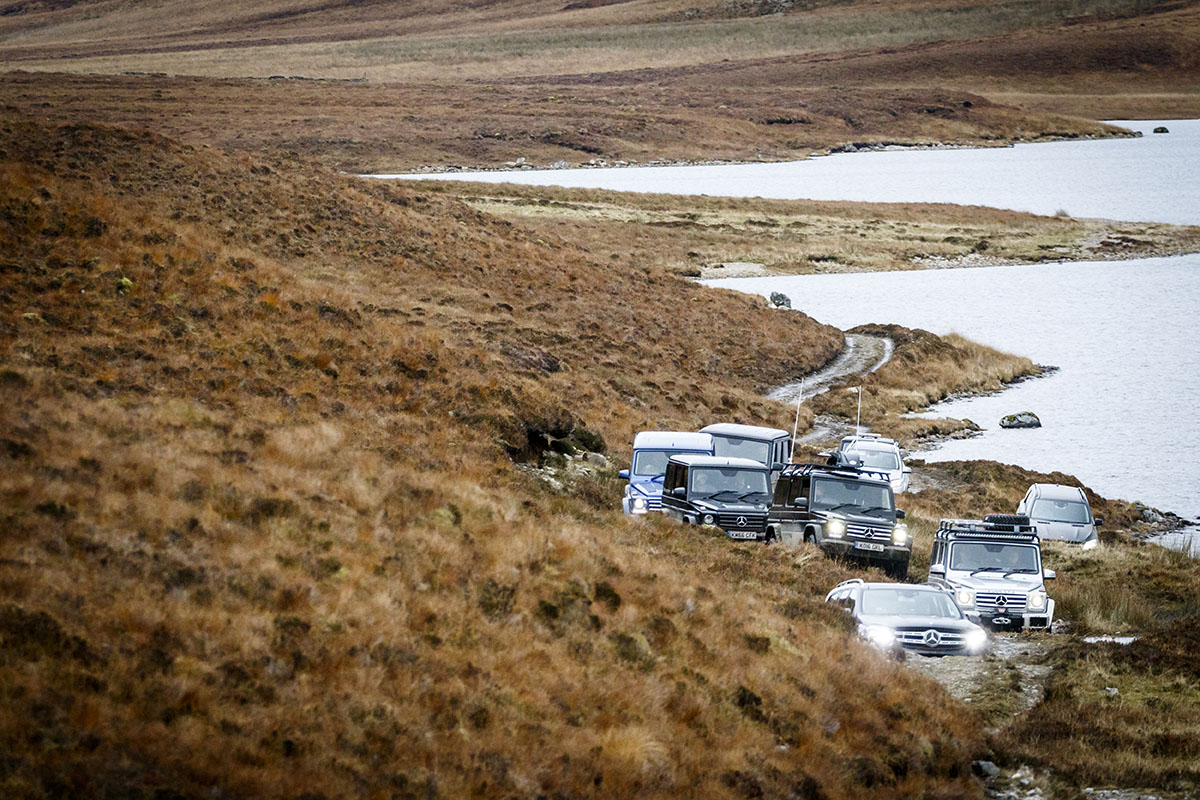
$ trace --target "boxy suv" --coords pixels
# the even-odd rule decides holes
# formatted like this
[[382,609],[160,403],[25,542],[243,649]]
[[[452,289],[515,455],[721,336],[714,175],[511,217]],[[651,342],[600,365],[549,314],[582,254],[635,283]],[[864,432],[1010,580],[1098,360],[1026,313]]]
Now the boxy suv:
[[661,510],[663,482],[670,456],[680,454],[713,455],[713,440],[709,434],[689,432],[659,431],[642,431],[635,436],[630,470],[621,470],[620,477],[628,480],[622,501],[623,512],[628,515],[640,515]]
[[844,465],[809,465],[784,466],[776,485],[768,521],[768,538],[787,543],[813,542],[828,555],[848,558],[880,567],[892,578],[906,578],[911,554],[911,541],[902,510],[895,509],[893,492],[885,474]]
[[895,494],[899,494],[907,491],[912,470],[904,464],[898,444],[894,439],[883,438],[878,434],[858,434],[842,438],[839,450],[849,458],[859,461],[864,468],[885,472]]
[[949,591],[935,586],[891,583],[867,583],[859,578],[839,583],[826,597],[826,601],[837,605],[853,616],[858,624],[858,634],[876,647],[886,652],[897,653],[902,650],[927,656],[976,655],[984,652],[988,645],[988,637],[984,629],[967,618]]
[[1081,488],[1055,484],[1033,484],[1018,507],[1017,514],[1028,517],[1041,539],[1059,540],[1082,545],[1087,550],[1099,544],[1097,528],[1103,521],[1093,517],[1086,495]]
[[935,536],[929,571],[929,582],[952,590],[960,606],[969,614],[974,614],[985,624],[996,629],[1048,629],[1052,622],[1055,604],[1047,595],[1044,581],[1055,578],[1054,570],[1043,569],[1039,536],[1023,517],[995,514],[980,520],[943,519]]
[[735,458],[747,458],[768,466],[773,471],[772,478],[776,477],[780,468],[791,459],[791,443],[789,434],[786,430],[730,423],[715,423],[702,428],[700,432],[710,434],[714,441],[714,455]]
[[770,507],[770,470],[766,465],[750,459],[695,455],[675,455],[670,457],[665,474],[662,500],[664,514],[684,524],[716,526],[725,531],[731,538],[741,540],[765,540],[767,515]]

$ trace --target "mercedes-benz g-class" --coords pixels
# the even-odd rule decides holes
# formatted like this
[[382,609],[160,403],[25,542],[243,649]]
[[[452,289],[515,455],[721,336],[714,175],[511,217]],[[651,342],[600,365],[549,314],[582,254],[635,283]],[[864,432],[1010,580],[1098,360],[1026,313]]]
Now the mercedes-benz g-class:
[[620,471],[619,476],[628,480],[622,501],[623,512],[628,515],[640,515],[661,510],[663,481],[670,456],[680,454],[713,455],[713,439],[709,434],[689,432],[661,431],[642,431],[635,436],[630,469]]
[[1040,543],[1036,530],[1026,519],[1011,515],[995,514],[980,520],[942,519],[935,536],[929,571],[929,583],[953,589],[957,601],[966,613],[975,615],[985,624],[996,629],[1047,629],[1051,626],[1055,604],[1047,595],[1044,581],[1055,577],[1055,571],[1043,568]]
[[879,434],[864,433],[844,437],[840,443],[840,451],[847,456],[860,462],[864,468],[885,472],[896,495],[907,491],[912,470],[905,465],[897,442],[893,439],[882,438]]
[[768,537],[786,543],[813,542],[828,555],[852,559],[880,567],[892,578],[906,578],[911,554],[911,540],[904,522],[904,512],[894,507],[894,496],[886,475],[846,465],[786,465],[776,484],[768,522]]
[[772,471],[772,481],[776,478],[780,469],[790,460],[791,452],[790,434],[786,430],[730,423],[715,423],[702,428],[700,432],[712,435],[714,442],[714,455],[735,458],[747,458],[768,466]]
[[733,539],[746,540],[764,540],[766,536],[766,523],[770,500],[769,468],[751,459],[693,455],[675,455],[670,457],[665,474],[662,499],[664,514],[685,524],[705,525],[719,527]]

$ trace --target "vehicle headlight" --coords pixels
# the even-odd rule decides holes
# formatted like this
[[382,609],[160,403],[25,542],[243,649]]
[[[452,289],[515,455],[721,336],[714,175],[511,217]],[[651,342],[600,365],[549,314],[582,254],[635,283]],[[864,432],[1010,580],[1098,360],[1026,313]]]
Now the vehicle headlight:
[[898,546],[902,546],[906,544],[908,539],[908,529],[906,524],[902,523],[899,523],[894,526],[892,537],[892,543]]
[[642,497],[638,497],[633,499],[632,504],[633,508],[637,510],[644,510],[647,506],[646,500]]
[[714,515],[710,514],[705,514],[702,518],[702,523],[706,525],[710,525],[714,524],[715,519]]
[[1030,594],[1028,598],[1028,607],[1032,610],[1041,610],[1045,609],[1047,601],[1047,596],[1045,592],[1039,591],[1035,591]]
[[982,629],[975,629],[968,632],[965,637],[965,644],[967,649],[971,652],[975,653],[980,652],[985,649],[987,642],[987,633]]
[[830,519],[826,524],[826,535],[832,538],[839,538],[843,536],[845,532],[845,523],[839,519]]
[[956,600],[960,607],[972,607],[975,603],[975,590],[967,588],[958,588],[955,595]]
[[1095,548],[1099,546],[1099,540],[1094,538],[1087,541],[1083,543],[1082,548],[1084,550],[1090,550]]
[[885,626],[877,625],[870,625],[859,631],[872,645],[885,650],[889,649],[895,644],[895,635],[893,631]]

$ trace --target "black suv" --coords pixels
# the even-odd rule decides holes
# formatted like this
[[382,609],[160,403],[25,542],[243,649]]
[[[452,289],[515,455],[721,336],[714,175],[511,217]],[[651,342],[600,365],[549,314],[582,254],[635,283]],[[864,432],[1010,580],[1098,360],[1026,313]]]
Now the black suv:
[[904,518],[904,512],[895,508],[893,493],[887,475],[845,464],[835,455],[836,465],[789,465],[783,469],[776,485],[768,522],[768,537],[787,543],[813,542],[819,545],[826,554],[856,560],[880,567],[892,578],[906,578],[911,551],[911,541],[906,524],[897,521]]
[[770,467],[750,459],[684,454],[670,456],[665,473],[662,500],[662,512],[668,516],[685,524],[707,525],[722,528],[734,540],[764,540],[766,533],[767,515],[770,503]]

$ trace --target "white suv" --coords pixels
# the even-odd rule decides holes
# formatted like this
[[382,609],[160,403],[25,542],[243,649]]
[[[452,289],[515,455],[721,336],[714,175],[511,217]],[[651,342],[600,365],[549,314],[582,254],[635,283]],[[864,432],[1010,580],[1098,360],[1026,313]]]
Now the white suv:
[[1099,544],[1097,528],[1103,521],[1093,516],[1086,495],[1081,488],[1056,484],[1033,484],[1018,507],[1017,514],[1028,517],[1041,539],[1059,540],[1082,545],[1086,550],[1095,547]]
[[857,434],[842,438],[839,450],[849,458],[861,462],[861,468],[886,473],[894,494],[904,493],[909,485],[911,469],[904,465],[899,446],[895,440],[883,438],[878,434]]

